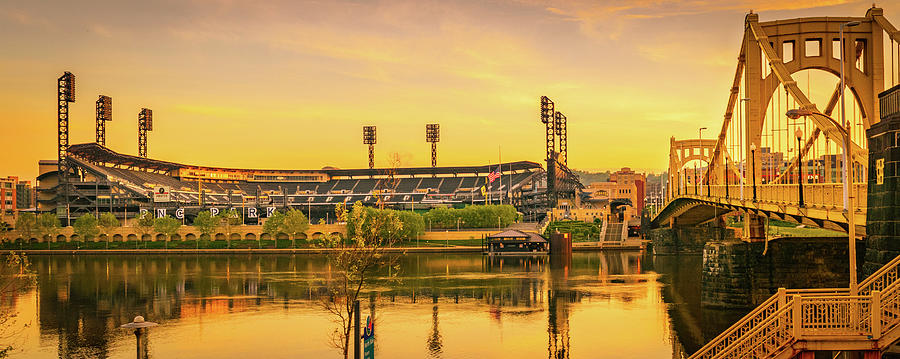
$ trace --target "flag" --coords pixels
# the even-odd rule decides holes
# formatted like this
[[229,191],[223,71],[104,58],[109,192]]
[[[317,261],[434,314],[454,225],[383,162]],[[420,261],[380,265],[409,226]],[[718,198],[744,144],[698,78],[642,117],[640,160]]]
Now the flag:
[[497,179],[500,178],[499,167],[498,169],[491,172],[488,176],[488,178],[490,182],[491,183]]
[[485,186],[481,186],[480,191],[483,197],[486,197],[486,188]]

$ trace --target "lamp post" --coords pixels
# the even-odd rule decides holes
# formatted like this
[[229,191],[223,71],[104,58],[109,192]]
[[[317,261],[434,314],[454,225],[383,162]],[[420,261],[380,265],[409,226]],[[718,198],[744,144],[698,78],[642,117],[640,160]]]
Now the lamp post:
[[142,316],[136,316],[133,321],[133,322],[121,325],[120,328],[125,329],[134,329],[134,333],[136,337],[136,341],[137,343],[136,347],[137,359],[142,359],[146,358],[145,351],[146,349],[143,344],[142,339],[143,332],[146,330],[145,328],[153,327],[158,325],[157,323],[145,321]]
[[[702,127],[698,129],[699,136],[700,158],[701,171],[702,170],[703,160],[704,162],[705,149],[703,145],[702,138],[702,131],[707,129],[707,127]],[[701,176],[699,184],[700,188],[700,193],[701,197],[703,195],[702,190],[703,181],[702,176]],[[708,164],[707,167],[707,173],[709,169],[709,168]],[[709,195],[709,191],[707,191],[707,195]]]
[[[846,51],[846,47],[844,41],[844,27],[851,27],[860,25],[860,21],[850,21],[840,25],[840,80],[841,120],[841,124],[848,129],[848,134],[846,146],[849,147],[849,131],[850,127],[846,120],[845,113],[845,103],[844,99],[845,87],[845,70],[844,55]],[[848,173],[849,153],[845,147],[842,157],[842,175],[845,183],[848,183],[847,178],[849,177]],[[850,208],[848,201],[849,195],[849,185],[845,185],[843,188],[844,196],[844,208]],[[856,274],[854,271],[851,275],[851,282],[855,283]]]
[[827,119],[841,131],[842,139],[842,149],[844,161],[844,168],[842,181],[844,210],[848,223],[848,230],[850,273],[850,294],[855,295],[857,290],[856,257],[855,230],[855,210],[853,210],[850,193],[850,180],[848,174],[847,169],[850,146],[850,126],[845,127],[840,125],[836,120],[829,116],[822,113],[804,109],[792,109],[787,112],[786,116],[792,119],[814,115],[818,115]]
[[751,155],[751,175],[753,179],[752,183],[753,187],[753,201],[756,202],[757,200],[756,182],[755,171],[755,153],[756,147],[755,143],[754,143],[750,145]]
[[802,130],[798,127],[795,132],[795,135],[797,139],[798,174],[798,192],[799,206],[804,208],[804,204],[803,181],[804,183],[803,174],[803,160],[801,151],[801,142],[803,134]]
[[[746,161],[744,157],[743,137],[744,139],[743,131],[738,131],[741,132],[739,138],[739,142],[740,154],[739,159],[741,159],[740,166],[740,173],[741,177],[740,186],[740,198],[743,202],[744,198],[744,194],[745,172],[745,166],[744,164]],[[743,103],[752,100],[749,98],[741,98],[739,105],[739,117],[742,112],[741,109],[743,107]]]
[[698,174],[697,168],[697,164],[695,163],[694,167],[693,182],[695,189],[694,194],[697,195],[698,195],[699,191],[698,190],[698,179],[697,172]]

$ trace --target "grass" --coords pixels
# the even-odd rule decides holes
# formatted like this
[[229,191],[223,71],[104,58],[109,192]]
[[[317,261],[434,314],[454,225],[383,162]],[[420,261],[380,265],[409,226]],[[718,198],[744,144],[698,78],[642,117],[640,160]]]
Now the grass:
[[[832,230],[814,227],[803,227],[797,228],[798,224],[791,222],[772,219],[768,221],[767,232],[768,236],[781,237],[827,237],[846,236],[846,233]],[[743,221],[735,221],[728,226],[732,228],[743,228]]]

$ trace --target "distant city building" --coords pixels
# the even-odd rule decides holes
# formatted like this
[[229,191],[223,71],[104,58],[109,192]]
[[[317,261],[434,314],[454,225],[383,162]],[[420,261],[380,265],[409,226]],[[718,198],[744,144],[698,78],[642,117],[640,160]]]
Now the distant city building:
[[639,215],[643,209],[645,204],[645,197],[647,180],[645,174],[637,173],[629,168],[625,167],[611,174],[608,182],[594,182],[589,184],[585,189],[585,193],[589,195],[590,202],[599,202],[604,203],[606,208],[602,212],[602,214],[608,214],[613,212],[615,208],[621,207],[622,215],[626,221],[630,218]]
[[31,181],[19,181],[16,185],[15,193],[16,197],[15,201],[17,210],[27,209],[31,209],[35,208],[35,192],[33,187]]
[[3,214],[11,213],[15,211],[17,202],[16,197],[17,194],[16,187],[18,183],[18,177],[12,176],[4,178],[0,178],[0,211]]

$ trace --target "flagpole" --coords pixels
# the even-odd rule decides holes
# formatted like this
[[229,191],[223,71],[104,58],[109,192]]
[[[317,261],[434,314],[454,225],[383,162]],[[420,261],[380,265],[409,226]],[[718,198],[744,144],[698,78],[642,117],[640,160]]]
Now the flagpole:
[[498,167],[500,176],[498,179],[500,180],[499,184],[499,188],[501,189],[500,193],[500,197],[499,204],[502,205],[503,203],[502,201],[504,196],[503,195],[502,171],[502,160],[501,147],[498,143]]

